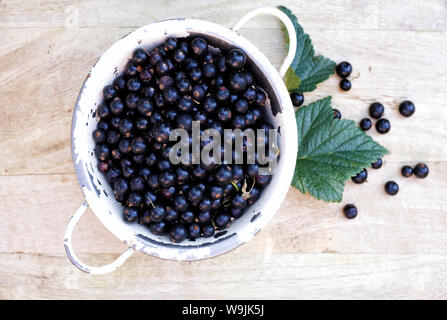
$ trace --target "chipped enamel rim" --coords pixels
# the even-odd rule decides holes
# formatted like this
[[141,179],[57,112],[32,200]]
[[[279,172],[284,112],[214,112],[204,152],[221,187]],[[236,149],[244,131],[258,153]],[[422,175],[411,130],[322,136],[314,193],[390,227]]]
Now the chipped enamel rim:
[[[251,240],[273,217],[279,208],[287,193],[293,175],[297,153],[297,130],[293,108],[288,92],[280,75],[267,58],[249,41],[237,33],[225,27],[206,21],[191,19],[172,19],[149,24],[130,33],[111,46],[98,60],[90,71],[83,84],[77,99],[73,115],[71,142],[73,162],[79,184],[88,204],[101,222],[118,238],[131,248],[155,257],[166,259],[184,261],[198,260],[213,257],[227,252]],[[239,47],[246,53],[258,82],[266,89],[270,99],[263,114],[275,127],[280,128],[280,143],[281,152],[276,171],[269,186],[264,190],[259,200],[247,209],[242,217],[234,221],[226,231],[218,232],[211,238],[200,238],[195,241],[187,240],[178,244],[174,244],[164,237],[153,235],[144,225],[126,223],[122,218],[122,207],[115,199],[112,190],[104,176],[97,169],[97,161],[93,152],[94,143],[91,135],[97,123],[94,113],[98,104],[102,102],[102,88],[111,82],[122,70],[136,47],[152,47],[158,45],[167,37],[184,37],[192,34],[200,34],[214,45]]]

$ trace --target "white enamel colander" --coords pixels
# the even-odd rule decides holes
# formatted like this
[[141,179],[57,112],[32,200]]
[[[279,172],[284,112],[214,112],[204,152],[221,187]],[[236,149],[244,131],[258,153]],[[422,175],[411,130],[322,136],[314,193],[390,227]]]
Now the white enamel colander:
[[[64,242],[67,256],[76,267],[88,273],[101,274],[113,271],[125,262],[136,250],[159,258],[183,261],[190,261],[208,258],[228,252],[253,238],[272,218],[279,208],[287,193],[294,171],[297,153],[297,130],[293,107],[286,87],[282,79],[293,59],[297,46],[296,35],[292,22],[283,12],[276,8],[264,7],[253,10],[240,19],[232,29],[207,21],[192,19],[172,19],[149,24],[130,33],[112,45],[98,60],[90,71],[80,90],[73,113],[71,141],[73,161],[78,180],[86,200],[75,213],[67,225]],[[136,223],[130,224],[123,220],[121,206],[115,199],[112,189],[102,173],[97,170],[97,160],[94,155],[94,142],[91,136],[96,127],[97,121],[94,114],[103,97],[102,90],[105,85],[109,84],[123,71],[128,60],[137,47],[151,48],[161,43],[168,37],[185,37],[190,35],[200,35],[213,45],[220,48],[237,47],[242,49],[246,55],[257,82],[267,91],[269,99],[263,114],[274,127],[279,129],[280,136],[279,141],[281,155],[271,182],[264,190],[259,200],[249,207],[241,218],[235,220],[229,228],[224,231],[218,232],[211,238],[201,238],[194,241],[186,240],[181,243],[171,243],[167,237],[153,235],[146,227]],[[85,265],[74,253],[71,240],[73,229],[89,205],[98,218],[114,235],[130,247],[111,264],[101,267]],[[237,32],[247,21],[256,16],[265,14],[272,15],[280,19],[288,31],[290,40],[289,51],[279,71],[279,73],[259,49]]]

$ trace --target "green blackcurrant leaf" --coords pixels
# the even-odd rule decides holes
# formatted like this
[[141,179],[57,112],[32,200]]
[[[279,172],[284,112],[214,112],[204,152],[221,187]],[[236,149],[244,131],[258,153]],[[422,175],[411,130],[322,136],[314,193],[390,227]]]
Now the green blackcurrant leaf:
[[292,185],[303,193],[308,192],[313,196],[324,201],[341,202],[345,182],[364,168],[369,167],[371,163],[384,156],[388,151],[357,127],[353,120],[333,119],[333,112],[331,106],[331,96],[297,109],[296,116],[299,144],[295,171],[292,181]]
[[288,91],[293,91],[298,89],[300,85],[301,81],[300,78],[297,77],[294,71],[290,68],[289,68],[286,73],[285,76],[285,80]]
[[[283,6],[277,7],[286,14],[291,20],[295,28],[297,39],[297,49],[292,63],[286,75],[286,82],[287,84],[291,74],[293,71],[300,80],[300,84],[298,87],[290,86],[289,91],[301,93],[313,91],[318,84],[329,78],[330,75],[334,73],[336,65],[333,61],[320,55],[318,56],[314,56],[314,49],[309,35],[305,34],[303,29],[299,23],[297,17],[287,8]],[[289,35],[283,26],[288,47],[289,39]]]

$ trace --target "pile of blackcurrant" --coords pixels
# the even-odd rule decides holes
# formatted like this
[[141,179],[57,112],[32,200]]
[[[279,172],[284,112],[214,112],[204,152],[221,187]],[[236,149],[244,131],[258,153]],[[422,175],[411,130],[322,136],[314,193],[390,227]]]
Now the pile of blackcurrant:
[[[237,48],[222,50],[211,45],[202,37],[182,38],[168,38],[163,44],[151,49],[139,48],[135,50],[123,73],[103,89],[104,99],[97,109],[98,124],[93,134],[98,167],[113,188],[116,200],[123,206],[123,217],[128,222],[135,222],[146,225],[154,235],[167,235],[174,242],[211,236],[218,230],[227,228],[233,220],[242,216],[247,207],[258,200],[264,187],[270,183],[272,175],[259,175],[261,164],[236,164],[225,162],[206,164],[181,163],[175,165],[168,159],[173,143],[169,139],[172,129],[181,128],[191,132],[192,121],[199,121],[201,130],[213,128],[223,135],[223,129],[263,129],[267,131],[273,127],[260,115],[267,101],[267,93],[256,82],[244,52]],[[248,145],[256,142],[245,139],[243,149],[244,155]],[[263,141],[268,149],[268,131]],[[233,158],[244,156],[233,150]]]

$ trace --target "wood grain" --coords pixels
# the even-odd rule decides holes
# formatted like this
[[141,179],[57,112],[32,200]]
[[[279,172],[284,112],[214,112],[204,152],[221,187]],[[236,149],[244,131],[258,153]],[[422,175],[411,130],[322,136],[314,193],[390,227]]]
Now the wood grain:
[[[277,5],[277,1],[215,1],[215,5],[209,7],[204,0],[191,0],[182,5],[177,1],[102,1],[0,0],[0,9],[0,151],[0,282],[0,298],[145,298],[149,299],[188,298],[399,298],[447,299],[447,196],[447,128],[445,124],[447,93],[447,2],[443,0],[380,1],[281,1],[297,15],[306,32],[310,34],[316,51],[337,61],[348,60],[353,64],[352,90],[346,93],[338,89],[339,77],[333,76],[305,97],[307,103],[328,95],[333,95],[333,106],[342,112],[343,117],[357,121],[366,116],[368,105],[376,100],[384,103],[392,128],[389,134],[379,136],[373,128],[368,133],[391,151],[381,170],[369,170],[368,182],[362,185],[347,183],[343,204],[327,204],[291,189],[275,218],[253,241],[223,256],[193,263],[165,261],[137,254],[115,273],[102,276],[87,275],[74,268],[64,254],[62,241],[64,229],[70,217],[83,200],[72,166],[69,141],[72,111],[82,82],[92,65],[107,48],[134,28],[158,20],[182,16],[209,20],[230,27],[246,12],[263,5]],[[99,265],[108,263],[126,248],[89,212],[81,221],[74,234],[75,249],[86,262]],[[280,25],[275,19],[261,18],[250,22],[240,31],[267,55],[275,66],[279,66],[286,53]],[[403,164],[415,164],[420,161],[428,162],[430,174],[426,180],[401,178],[399,171]],[[416,105],[416,114],[408,119],[401,117],[396,109],[403,99],[411,99]],[[342,217],[341,209],[344,203],[356,203],[360,215],[352,221]],[[383,190],[384,183],[392,178],[400,184],[400,193],[394,197],[387,196]]]
[[[154,259],[149,259],[138,253],[133,256],[119,269],[111,274],[94,276],[82,273],[74,269],[64,255],[24,254],[0,254],[0,266],[3,271],[0,283],[0,298],[43,299],[196,299],[360,299],[367,297],[382,299],[443,299],[447,298],[447,255],[431,254],[287,254],[274,253],[246,254],[233,253],[195,263],[183,263]],[[114,255],[96,254],[88,257],[92,263],[100,264],[113,261]]]

